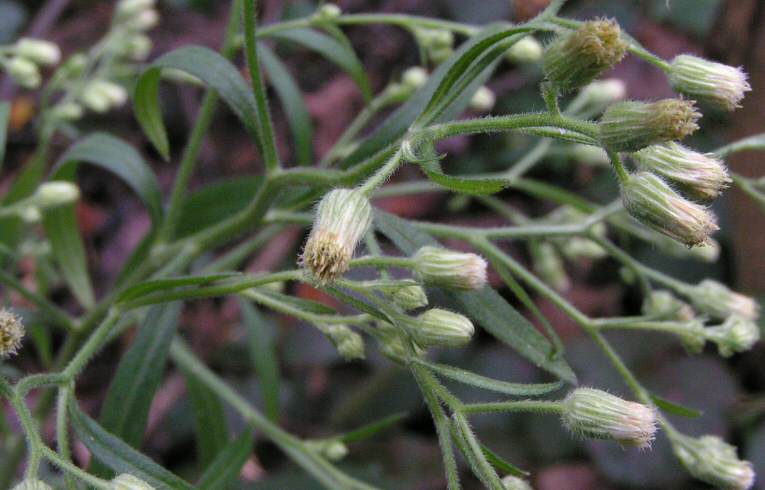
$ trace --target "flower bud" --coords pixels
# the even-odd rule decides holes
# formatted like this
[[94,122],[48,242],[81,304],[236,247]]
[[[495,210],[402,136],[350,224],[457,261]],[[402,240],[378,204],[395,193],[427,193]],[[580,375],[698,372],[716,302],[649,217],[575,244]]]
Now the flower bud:
[[122,86],[106,80],[92,80],[85,88],[81,96],[81,100],[86,107],[95,112],[100,113],[104,113],[112,107],[117,107],[123,105],[127,100],[128,95],[126,91]]
[[408,284],[402,285],[380,286],[379,289],[391,302],[405,311],[416,309],[428,305],[428,299],[424,289],[420,285],[413,281],[408,281]]
[[755,300],[747,296],[732,291],[724,285],[716,281],[710,279],[706,279],[693,288],[693,292],[689,296],[697,310],[714,318],[724,320],[730,316],[735,315],[749,320],[756,321],[759,316],[759,306]]
[[652,103],[629,101],[614,104],[607,108],[600,120],[600,140],[603,145],[613,151],[636,151],[652,144],[675,140],[680,140],[691,134],[699,128],[697,122],[701,115],[695,108],[695,104],[692,100],[676,99],[664,99]]
[[746,490],[752,487],[756,478],[750,462],[738,459],[736,448],[728,444],[718,437],[710,435],[695,438],[679,435],[672,439],[674,453],[683,465],[692,476],[716,487],[727,490]]
[[83,115],[83,109],[81,105],[74,102],[63,102],[56,105],[52,110],[53,117],[66,121],[74,121],[80,119]]
[[629,176],[626,182],[622,183],[622,197],[625,209],[636,219],[645,225],[688,246],[693,246],[703,244],[709,239],[709,235],[719,229],[714,215],[703,207],[684,198],[674,191],[659,177],[648,172],[638,172]]
[[599,244],[592,240],[586,238],[574,236],[560,242],[560,249],[563,255],[570,261],[576,261],[580,259],[600,259],[609,255]]
[[543,58],[543,68],[546,76],[559,90],[568,91],[581,87],[592,81],[604,71],[622,60],[626,52],[627,45],[621,37],[620,27],[614,20],[599,20],[586,22],[575,31],[560,36],[546,48]]
[[22,87],[31,89],[39,86],[41,82],[41,75],[36,65],[28,59],[21,57],[13,57],[7,62],[6,67],[9,75]]
[[640,170],[648,171],[676,184],[684,191],[692,197],[705,202],[713,200],[730,184],[731,180],[724,164],[721,160],[710,154],[702,154],[675,142],[668,142],[649,146],[631,155]]
[[155,490],[155,488],[142,480],[132,475],[123,473],[118,476],[111,481],[110,486],[111,490]]
[[529,35],[518,41],[509,48],[505,55],[507,60],[518,63],[533,63],[539,61],[542,57],[544,51],[540,42],[532,36]]
[[642,314],[649,316],[668,320],[687,321],[693,320],[696,316],[691,306],[679,299],[673,294],[665,289],[652,292],[645,300],[642,306]]
[[140,33],[139,35],[131,36],[126,45],[126,55],[131,59],[137,61],[142,61],[146,59],[150,53],[152,48],[152,40],[147,36]]
[[22,341],[25,331],[24,327],[20,318],[8,309],[0,309],[0,359],[4,359],[16,354],[21,346]]
[[155,27],[159,21],[159,15],[157,11],[153,9],[148,9],[140,12],[133,16],[126,24],[129,29],[135,31],[147,31]]
[[318,204],[315,219],[301,258],[302,265],[308,267],[316,278],[323,283],[331,282],[346,272],[353,254],[360,240],[369,228],[372,218],[372,207],[367,197],[360,191],[348,189],[335,189],[326,194]]
[[567,273],[562,259],[554,245],[548,242],[542,242],[531,245],[531,252],[534,270],[541,279],[558,291],[566,291],[570,289],[571,283]]
[[15,51],[18,56],[25,58],[39,65],[55,65],[61,60],[61,53],[59,47],[54,43],[42,40],[29,38],[20,38],[15,45]]
[[120,0],[117,6],[117,13],[118,15],[127,17],[136,15],[146,10],[151,9],[155,6],[156,0]]
[[322,328],[322,331],[328,336],[330,340],[335,346],[339,354],[347,361],[365,358],[365,346],[363,338],[357,333],[353,331],[348,327],[344,325],[330,325]]
[[469,342],[475,331],[472,322],[465,316],[442,309],[434,308],[421,314],[413,321],[412,334],[416,342],[423,347],[460,347]]
[[581,92],[583,96],[587,98],[590,103],[602,106],[606,106],[624,99],[627,91],[626,84],[621,79],[611,78],[610,79],[598,80],[592,82],[583,88]]
[[328,3],[323,5],[318,9],[317,14],[319,17],[325,20],[335,19],[342,15],[342,10],[337,4]]
[[339,461],[345,458],[349,452],[347,446],[343,442],[338,440],[334,440],[329,442],[323,450],[324,456],[331,461]]
[[533,490],[532,486],[525,480],[521,478],[511,475],[507,475],[501,479],[504,490]]
[[704,262],[713,263],[717,261],[720,255],[720,243],[711,238],[708,241],[701,245],[693,248],[689,250],[689,254],[691,257]]
[[471,109],[481,112],[488,112],[493,108],[496,102],[496,96],[487,86],[481,86],[476,91],[470,101],[469,105]]
[[429,77],[428,72],[423,68],[419,66],[413,66],[404,71],[401,80],[402,84],[413,92],[424,86],[427,82]]
[[419,249],[413,257],[416,271],[424,283],[445,288],[468,290],[483,288],[487,283],[486,261],[478,255],[473,253],[462,253],[434,246],[426,246]]
[[615,440],[624,446],[633,446],[643,449],[649,447],[655,436],[656,428],[656,416],[653,408],[639,403],[629,402],[600,390],[588,388],[578,388],[569,394],[563,402],[562,422],[572,433],[591,438]]
[[13,490],[53,490],[51,486],[44,482],[39,480],[26,479],[20,483],[13,487]]
[[[376,335],[379,345],[381,353],[395,362],[404,364],[406,359],[409,355],[409,350],[404,343],[404,340],[395,327],[388,322],[377,322]],[[425,354],[426,350],[419,344],[412,342],[412,347],[414,351],[414,355],[419,357]]]
[[751,91],[751,87],[747,80],[747,75],[742,69],[711,61],[691,55],[679,55],[672,61],[668,79],[674,90],[700,102],[705,102],[727,111],[732,111],[738,108],[747,91]]
[[760,330],[757,324],[750,320],[734,315],[726,319],[722,325],[711,327],[706,329],[707,338],[717,344],[720,355],[724,357],[729,357],[734,354],[750,350],[754,344],[760,340]]
[[73,183],[65,181],[52,181],[41,184],[32,198],[37,206],[42,209],[54,208],[65,204],[69,204],[78,200],[80,196],[79,188]]
[[583,164],[595,167],[609,167],[611,162],[607,152],[600,147],[582,144],[577,144],[571,145],[570,153],[571,157]]

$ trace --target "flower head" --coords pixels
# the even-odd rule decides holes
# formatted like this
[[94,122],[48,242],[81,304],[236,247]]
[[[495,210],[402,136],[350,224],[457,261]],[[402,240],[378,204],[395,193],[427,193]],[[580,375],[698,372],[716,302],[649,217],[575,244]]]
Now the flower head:
[[672,438],[674,452],[677,457],[692,476],[719,488],[727,490],[747,490],[753,486],[755,477],[751,462],[738,459],[736,448],[728,444],[717,436],[707,435],[697,438],[680,435]]
[[487,279],[486,269],[487,265],[486,261],[478,255],[473,253],[462,253],[434,246],[426,246],[419,249],[414,257],[416,271],[425,283],[446,288],[466,290],[479,289],[485,286]]
[[578,388],[569,394],[563,402],[562,420],[564,424],[572,433],[588,437],[600,439],[612,439],[626,446],[634,446],[642,449],[649,447],[655,436],[656,428],[656,415],[653,408],[639,403],[629,402],[600,390],[589,388]]
[[724,320],[730,316],[735,315],[748,320],[757,320],[759,316],[759,306],[754,299],[745,295],[732,291],[725,285],[710,279],[706,279],[701,282],[694,288],[690,298],[697,310],[714,318]]
[[442,309],[434,308],[421,314],[412,321],[412,334],[416,342],[423,347],[460,347],[469,342],[473,335],[475,330],[471,321],[465,316]]
[[722,325],[711,327],[706,329],[706,334],[709,339],[717,344],[721,356],[728,357],[736,353],[744,352],[750,350],[754,344],[760,340],[760,330],[758,325],[751,320],[734,315],[726,319]]
[[360,191],[348,189],[335,189],[326,194],[318,204],[315,220],[301,257],[301,264],[308,268],[318,280],[324,283],[331,282],[346,272],[353,254],[359,242],[369,228],[372,218],[372,207],[367,197]]
[[751,91],[751,87],[747,80],[747,75],[742,69],[710,61],[696,56],[683,54],[675,57],[671,64],[669,75],[669,82],[675,90],[695,100],[705,102],[727,111],[732,111],[738,108],[747,91]]
[[627,101],[614,104],[607,108],[600,120],[600,139],[602,144],[613,151],[636,151],[653,144],[682,139],[696,131],[699,127],[697,122],[701,115],[696,109],[693,101],[681,99],[664,99],[651,103],[632,101]]
[[546,76],[558,89],[566,91],[581,87],[592,81],[605,70],[622,60],[626,53],[627,45],[621,36],[619,25],[614,20],[602,19],[583,23],[581,27],[570,33],[560,36],[546,48],[543,58],[543,68]]
[[111,481],[110,488],[113,490],[155,490],[154,487],[140,479],[132,475],[124,473],[119,475]]
[[629,177],[622,185],[622,197],[625,208],[633,217],[647,226],[688,246],[693,246],[705,243],[709,238],[710,234],[718,229],[715,216],[703,207],[684,198],[677,193],[659,177],[649,172],[637,172]]
[[0,359],[6,358],[16,354],[21,345],[25,330],[20,318],[8,309],[0,309]]
[[692,197],[706,202],[713,200],[729,185],[731,181],[724,163],[718,158],[710,154],[705,154],[694,151],[676,142],[670,142],[661,144],[651,145],[631,155],[640,170],[649,171],[663,178],[676,184],[684,191]]

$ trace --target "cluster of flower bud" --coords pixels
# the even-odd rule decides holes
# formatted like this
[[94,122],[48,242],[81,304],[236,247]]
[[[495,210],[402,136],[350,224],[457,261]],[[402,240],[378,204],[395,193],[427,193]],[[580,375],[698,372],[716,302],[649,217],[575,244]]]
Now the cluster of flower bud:
[[346,361],[350,361],[365,358],[365,344],[363,338],[358,334],[345,325],[330,325],[319,327],[322,331],[330,340],[336,348],[338,352]]
[[482,257],[473,253],[463,253],[432,246],[426,246],[419,249],[413,257],[415,270],[420,278],[425,284],[452,289],[465,290],[482,289],[487,283],[487,263]]
[[748,490],[753,486],[755,477],[751,462],[738,459],[736,447],[728,444],[717,436],[707,435],[696,438],[680,435],[672,436],[673,451],[679,460],[692,476],[721,489],[730,490]]
[[654,439],[657,427],[656,414],[654,408],[638,403],[630,402],[600,390],[589,388],[578,388],[569,394],[562,403],[562,422],[574,434],[590,438],[614,440],[625,446],[633,446],[643,449],[649,447]]
[[697,284],[689,294],[693,304],[698,311],[716,319],[724,320],[733,315],[756,322],[759,316],[759,305],[754,299],[745,295],[732,291],[723,284],[711,279],[707,279]]
[[159,15],[155,8],[156,0],[120,0],[115,11],[115,22],[121,26],[131,31],[137,32],[141,32],[149,30],[155,27],[159,20]]
[[3,60],[4,67],[9,75],[20,85],[26,88],[37,88],[40,84],[42,79],[39,66],[51,66],[59,63],[61,56],[60,48],[52,42],[30,38],[21,38],[7,50],[13,55],[8,59]]
[[4,359],[16,354],[21,346],[25,331],[21,318],[7,309],[0,309],[0,359]]
[[627,91],[626,84],[620,79],[612,78],[601,80],[596,80],[590,83],[581,89],[580,94],[589,104],[603,108],[611,104],[621,101],[626,97]]
[[417,28],[414,31],[415,38],[420,46],[434,64],[440,64],[451,56],[453,52],[454,36],[450,30],[440,29]]
[[126,89],[120,85],[105,79],[97,79],[89,82],[83,89],[80,100],[90,110],[97,113],[104,113],[111,109],[124,105],[127,100],[128,96]]

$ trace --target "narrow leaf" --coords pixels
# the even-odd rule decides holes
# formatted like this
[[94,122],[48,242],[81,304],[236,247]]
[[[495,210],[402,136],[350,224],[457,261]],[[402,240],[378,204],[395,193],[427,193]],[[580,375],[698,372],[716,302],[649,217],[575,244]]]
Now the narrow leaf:
[[365,425],[354,430],[343,434],[338,437],[339,440],[345,443],[352,443],[371,438],[372,437],[380,432],[389,428],[403,420],[409,415],[405,412],[401,412],[390,415],[379,420]]
[[242,468],[252,454],[254,442],[254,431],[251,429],[247,429],[236,439],[230,442],[218,455],[202,476],[197,485],[198,490],[226,490],[239,487],[235,485]]
[[519,477],[528,477],[530,473],[508,462],[488,448],[487,446],[480,444],[481,449],[488,462],[503,474],[510,474]]
[[213,392],[190,371],[182,368],[181,370],[184,376],[193,414],[196,437],[196,446],[199,462],[202,468],[207,468],[215,460],[217,455],[225,448],[229,441],[229,433],[223,404],[217,395]]
[[11,106],[9,102],[5,101],[1,101],[0,104],[0,169],[4,163],[6,147],[8,125],[10,120],[10,112]]
[[243,322],[248,332],[249,351],[254,364],[264,402],[266,415],[274,422],[279,420],[280,406],[279,394],[280,388],[280,373],[273,338],[274,334],[273,328],[253,305],[246,301],[240,299],[239,303]]
[[211,284],[226,279],[242,275],[238,272],[222,272],[208,275],[201,275],[183,276],[168,278],[150,280],[139,283],[125,290],[118,298],[116,302],[119,303],[134,299],[155,292],[168,289],[173,289],[188,286],[202,286]]
[[697,418],[703,415],[702,411],[674,402],[655,394],[651,394],[651,398],[657,407],[663,411],[676,415],[688,418]]

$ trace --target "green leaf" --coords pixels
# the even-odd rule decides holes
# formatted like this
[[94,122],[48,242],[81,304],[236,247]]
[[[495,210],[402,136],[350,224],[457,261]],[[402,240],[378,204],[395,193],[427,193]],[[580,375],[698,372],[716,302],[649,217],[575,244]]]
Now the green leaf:
[[198,275],[180,276],[168,278],[149,280],[142,282],[130,287],[121,294],[116,301],[118,303],[125,302],[155,292],[167,289],[173,289],[188,286],[202,286],[241,275],[239,272],[223,272],[207,275]]
[[185,46],[168,53],[155,60],[140,76],[137,81],[134,96],[134,110],[136,117],[144,132],[165,159],[169,156],[166,130],[162,121],[158,98],[158,87],[162,68],[173,68],[187,73],[200,79],[209,87],[215,90],[242,122],[248,131],[260,142],[255,101],[250,87],[244,80],[238,70],[231,62],[211,49],[199,46]]
[[290,41],[298,44],[321,55],[347,72],[361,90],[365,100],[369,101],[372,96],[369,81],[364,68],[356,54],[350,47],[327,35],[315,30],[306,28],[299,28],[277,32],[273,36],[278,39]]
[[237,480],[242,468],[252,454],[254,442],[254,431],[251,429],[247,429],[236,439],[230,442],[218,455],[202,476],[197,485],[198,490],[227,490],[238,486],[234,484]]
[[196,447],[200,466],[207,469],[229,442],[229,433],[223,404],[219,397],[200,381],[194,373],[186,369],[180,368],[184,376],[194,418],[194,423],[196,435]]
[[133,447],[139,447],[143,439],[151,403],[163,377],[168,351],[177,328],[181,304],[175,303],[152,308],[145,317],[131,346],[122,359],[107,393],[101,413],[100,422],[104,429]]
[[[427,295],[436,299],[440,296],[472,319],[485,330],[499,340],[510,346],[537,366],[572,384],[576,383],[576,376],[566,361],[562,357],[554,358],[554,346],[524,317],[513,308],[504,298],[491,288],[484,288],[480,290],[463,292],[442,290],[433,288]],[[420,247],[428,245],[438,245],[437,241],[405,220],[378,210],[375,215],[375,224],[378,230],[387,236],[401,250],[408,255],[414,254]]]
[[676,415],[688,418],[697,418],[703,415],[702,411],[673,402],[655,394],[651,394],[651,399],[657,407],[663,411]]
[[528,477],[530,473],[508,462],[488,448],[487,446],[480,444],[481,450],[489,463],[497,469],[500,473],[513,475],[519,477]]
[[275,54],[265,44],[258,44],[258,51],[260,60],[269,77],[269,81],[274,87],[281,103],[291,129],[295,143],[295,152],[297,163],[301,165],[307,165],[312,163],[313,155],[312,147],[313,135],[313,125],[303,96],[295,80],[287,68]]
[[389,428],[403,420],[409,415],[405,412],[400,412],[388,416],[374,422],[367,424],[352,431],[342,434],[336,438],[345,443],[352,443],[371,438],[372,437],[380,432]]
[[561,388],[563,384],[561,382],[533,384],[513,383],[503,381],[479,375],[466,370],[447,365],[432,363],[417,358],[416,362],[432,370],[437,374],[450,379],[486,390],[516,396],[533,396],[546,394]]
[[273,337],[273,327],[260,313],[253,305],[246,301],[240,299],[239,303],[243,322],[248,332],[248,340],[250,355],[254,364],[264,402],[266,415],[274,422],[278,421],[280,410],[280,375]]
[[10,120],[10,116],[11,104],[6,101],[0,101],[0,169],[4,163],[6,147],[8,125]]
[[374,317],[387,322],[393,323],[389,316],[376,307],[368,303],[349,294],[337,287],[331,286],[324,288],[324,291],[335,297],[345,304],[349,305],[357,310],[368,314]]
[[137,477],[159,490],[194,490],[193,486],[167,470],[131,447],[119,438],[110,433],[85,414],[73,399],[69,406],[69,411],[73,428],[78,437],[96,459],[103,462],[116,474],[128,473]]

